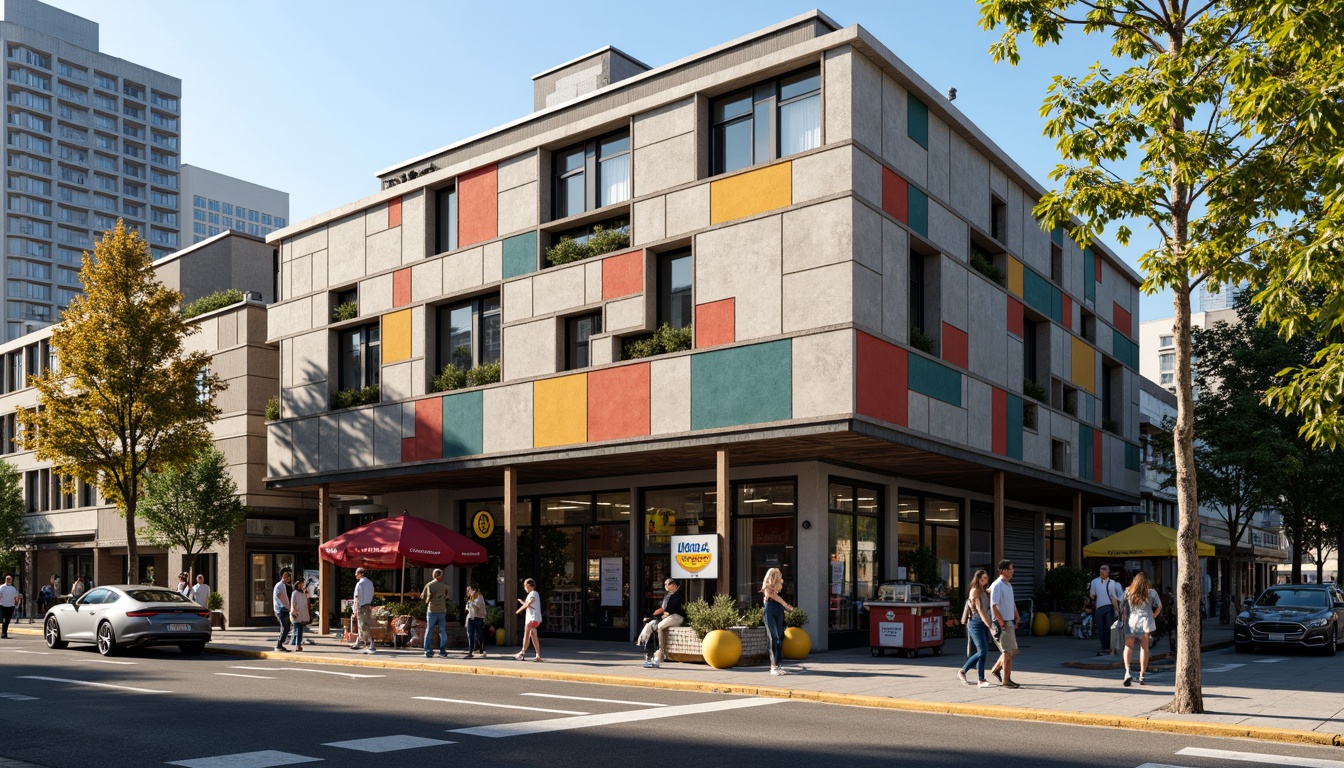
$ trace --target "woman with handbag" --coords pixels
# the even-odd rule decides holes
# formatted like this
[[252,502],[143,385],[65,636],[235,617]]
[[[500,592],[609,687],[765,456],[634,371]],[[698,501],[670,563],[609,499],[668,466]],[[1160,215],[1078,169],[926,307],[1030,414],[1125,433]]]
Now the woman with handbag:
[[1136,639],[1140,647],[1140,662],[1139,685],[1145,685],[1145,676],[1149,658],[1149,635],[1156,630],[1156,616],[1161,615],[1162,605],[1157,592],[1149,587],[1149,583],[1144,573],[1140,571],[1134,574],[1130,586],[1126,592],[1123,607],[1126,615],[1125,620],[1126,635],[1123,656],[1125,671],[1123,686],[1129,687],[1132,681],[1130,669],[1132,652]]
[[311,621],[309,599],[306,589],[306,583],[303,578],[299,578],[294,585],[294,591],[291,598],[292,643],[296,650],[302,650],[305,643],[304,637],[306,629]]
[[975,653],[970,655],[957,675],[963,684],[971,684],[967,677],[967,673],[972,666],[976,667],[979,679],[978,688],[991,688],[985,677],[985,665],[990,646],[989,628],[992,624],[990,601],[988,590],[989,578],[985,569],[979,569],[974,574],[962,616],[962,620],[968,631],[968,636],[974,644]]

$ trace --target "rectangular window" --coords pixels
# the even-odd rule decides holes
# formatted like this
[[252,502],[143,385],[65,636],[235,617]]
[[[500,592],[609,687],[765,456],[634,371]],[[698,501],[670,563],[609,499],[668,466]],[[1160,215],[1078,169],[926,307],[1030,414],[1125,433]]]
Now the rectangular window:
[[501,342],[501,323],[500,300],[497,294],[480,297],[464,303],[440,307],[437,312],[437,371],[451,365],[461,370],[467,370],[475,366],[498,362],[500,358]]
[[554,153],[553,172],[554,196],[553,217],[559,219],[628,200],[631,192],[630,140],[628,130],[598,138]]
[[909,257],[909,295],[908,299],[909,313],[909,329],[923,333],[925,328],[924,303],[925,291],[924,256],[911,250]]
[[1038,357],[1038,323],[1030,319],[1023,319],[1023,373],[1024,379],[1039,384],[1037,361]]
[[691,254],[689,248],[658,256],[658,325],[666,324],[678,329],[690,326],[693,322],[692,269]]
[[715,100],[711,105],[712,135],[712,175],[726,173],[812,149],[820,146],[820,68],[809,69],[757,85]]
[[[446,253],[457,249],[457,192],[455,186],[436,191],[436,253]],[[256,221],[258,217],[256,211],[250,211],[251,220]]]
[[1069,459],[1070,451],[1070,447],[1067,442],[1059,440],[1051,440],[1051,465],[1053,470],[1060,472],[1067,472],[1070,466]]
[[1173,372],[1175,365],[1175,353],[1165,353],[1160,355],[1159,356],[1159,371],[1164,372]]
[[1161,335],[1159,338],[1159,347],[1168,347],[1173,346],[1173,335]]
[[1057,285],[1063,286],[1063,273],[1064,269],[1063,260],[1062,248],[1057,245],[1051,245],[1051,281]]
[[576,370],[588,367],[591,363],[590,348],[590,340],[592,336],[601,333],[601,312],[593,314],[570,318],[566,321],[566,370]]
[[375,323],[357,328],[341,331],[339,341],[339,380],[341,389],[359,389],[379,384],[381,359],[380,340],[380,325]]
[[1007,220],[1007,208],[1006,204],[997,198],[991,198],[991,236],[996,240],[1000,242],[1006,242],[1007,234],[1006,230]]

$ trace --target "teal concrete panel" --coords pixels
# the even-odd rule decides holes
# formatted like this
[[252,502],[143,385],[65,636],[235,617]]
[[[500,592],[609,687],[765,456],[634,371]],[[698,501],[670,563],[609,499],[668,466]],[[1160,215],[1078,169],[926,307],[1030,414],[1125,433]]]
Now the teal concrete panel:
[[1051,239],[1054,244],[1062,247],[1064,235],[1062,225],[1058,225],[1051,230]]
[[928,238],[928,199],[926,194],[911,185],[908,190],[908,198],[907,202],[909,226],[916,232],[924,237]]
[[1006,454],[1010,458],[1022,461],[1023,455],[1024,403],[1022,398],[1012,394],[1007,394]]
[[442,400],[442,430],[443,458],[474,455],[483,453],[483,395],[480,390],[458,394],[445,396]]
[[1050,311],[1049,314],[1052,320],[1059,324],[1064,324],[1063,309],[1063,296],[1062,292],[1058,287],[1051,285]]
[[1092,479],[1093,463],[1093,429],[1079,422],[1078,429],[1078,476],[1082,479]]
[[691,359],[691,429],[696,430],[780,421],[792,419],[792,359],[791,340],[785,340],[694,354]]
[[1140,446],[1129,443],[1125,443],[1124,447],[1125,451],[1125,467],[1130,470],[1137,471],[1140,469]]
[[[1046,317],[1062,316],[1062,308],[1057,297],[1057,289],[1047,280],[1032,270],[1024,267],[1023,272],[1023,301]],[[1056,306],[1052,309],[1052,303]]]
[[1118,329],[1113,328],[1113,344],[1112,353],[1117,360],[1135,370],[1139,369],[1139,349],[1137,343],[1133,342]]
[[529,232],[505,239],[502,244],[502,274],[505,279],[531,273],[537,271],[537,232]]
[[912,95],[907,95],[908,136],[926,149],[928,148],[928,110],[926,105]]
[[909,389],[962,408],[961,385],[961,375],[957,370],[916,354],[910,354],[908,362],[908,371]]
[[1084,293],[1086,298],[1095,300],[1096,296],[1096,283],[1098,276],[1096,273],[1096,259],[1090,248],[1084,250],[1083,255],[1085,267]]

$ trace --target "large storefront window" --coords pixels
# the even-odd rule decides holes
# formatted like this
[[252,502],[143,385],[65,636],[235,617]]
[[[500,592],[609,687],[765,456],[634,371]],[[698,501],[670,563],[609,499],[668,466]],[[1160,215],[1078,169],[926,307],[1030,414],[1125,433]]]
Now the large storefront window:
[[[908,556],[921,546],[929,549],[938,561],[938,576],[950,591],[960,589],[963,577],[961,540],[962,536],[962,507],[960,501],[924,495],[900,495],[899,500],[898,525],[898,545],[901,564],[908,562]],[[924,576],[918,575],[919,580],[927,580]]]
[[627,639],[629,622],[629,534],[631,509],[629,492],[576,494],[537,499],[535,506],[538,511],[536,525],[521,528],[518,541],[519,579],[535,578],[544,602],[542,632],[558,634],[571,634],[604,639]]
[[874,598],[881,578],[881,564],[884,557],[881,542],[881,493],[878,488],[834,481],[828,487],[829,566],[829,606],[828,615],[833,647],[842,647],[847,643],[835,633],[850,633],[857,644],[866,643],[868,615],[862,604]]
[[[663,583],[671,574],[670,544],[672,535],[717,533],[717,501],[714,486],[700,486],[668,489],[651,489],[644,493],[644,516],[641,531],[643,557],[641,581],[642,597],[640,608],[641,615],[646,616],[661,604],[664,594]],[[707,587],[704,581],[689,580],[681,585],[688,601],[712,595],[718,591],[713,579]]]
[[784,597],[790,601],[797,601],[795,562],[795,541],[794,534],[796,503],[795,484],[791,481],[740,484],[735,487],[734,524],[736,545],[733,559],[736,598],[744,604],[762,605],[760,587],[769,568],[779,568],[784,581]]
[[1068,530],[1069,523],[1068,518],[1049,516],[1047,514],[1045,524],[1046,545],[1047,551],[1047,570],[1064,565],[1069,563]]

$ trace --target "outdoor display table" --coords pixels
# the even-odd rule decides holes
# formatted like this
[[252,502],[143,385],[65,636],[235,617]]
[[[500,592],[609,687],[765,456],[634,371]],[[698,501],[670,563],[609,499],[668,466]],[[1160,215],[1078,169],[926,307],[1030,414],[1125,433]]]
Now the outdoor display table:
[[899,651],[905,658],[914,658],[922,648],[931,648],[936,656],[942,653],[944,642],[944,613],[949,604],[945,601],[867,601],[864,606],[870,613],[870,649],[873,656],[884,656],[888,649]]

